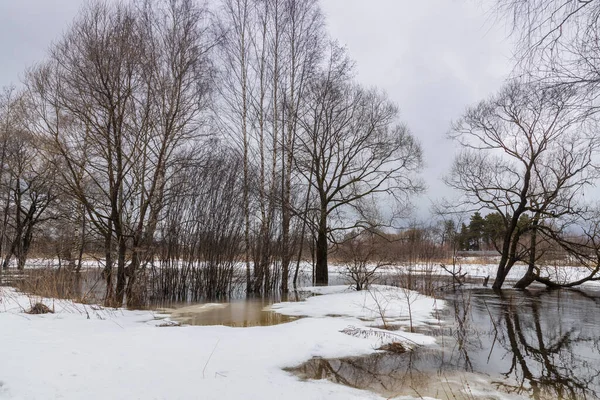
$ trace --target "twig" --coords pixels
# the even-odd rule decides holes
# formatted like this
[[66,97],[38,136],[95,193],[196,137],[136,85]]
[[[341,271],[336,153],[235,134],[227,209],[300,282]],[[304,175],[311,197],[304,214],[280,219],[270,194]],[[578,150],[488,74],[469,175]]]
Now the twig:
[[205,378],[205,371],[216,349],[219,343],[220,339],[218,339],[206,362],[202,371],[203,379]]

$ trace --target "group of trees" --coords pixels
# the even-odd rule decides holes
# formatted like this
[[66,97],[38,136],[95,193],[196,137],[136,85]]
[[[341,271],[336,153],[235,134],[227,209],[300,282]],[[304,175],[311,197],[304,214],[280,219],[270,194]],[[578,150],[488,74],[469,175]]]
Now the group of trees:
[[[328,37],[317,1],[264,1],[230,0],[224,2],[225,43],[219,52],[225,71],[220,108],[219,121],[234,140],[243,157],[245,218],[244,236],[246,255],[248,292],[273,288],[272,265],[280,262],[281,291],[287,292],[291,261],[300,259],[307,234],[314,245],[316,262],[315,279],[316,284],[328,284],[327,256],[329,247],[337,235],[349,229],[379,225],[382,220],[372,205],[384,197],[395,203],[405,203],[406,197],[422,188],[413,175],[421,166],[421,148],[403,125],[398,123],[398,109],[381,91],[361,87],[353,79],[353,64],[342,47]],[[298,271],[296,262],[294,286]],[[251,263],[254,276],[250,278]]]
[[[358,231],[368,236],[397,217],[412,195],[424,189],[417,175],[423,160],[419,144],[398,118],[398,108],[380,89],[363,87],[354,80],[354,64],[345,50],[327,35],[318,0],[223,0],[208,9],[191,0],[141,0],[133,2],[92,2],[85,6],[65,34],[50,47],[47,58],[26,71],[21,89],[5,89],[0,98],[0,253],[3,270],[14,263],[21,269],[36,238],[44,252],[55,254],[75,271],[81,268],[85,252],[102,261],[107,303],[121,304],[132,295],[150,266],[174,271],[157,286],[176,280],[182,292],[189,290],[188,276],[194,276],[194,289],[212,297],[227,293],[240,261],[244,263],[247,293],[285,292],[297,282],[300,261],[310,252],[315,258],[315,284],[328,284],[328,256],[332,245]],[[538,262],[550,247],[558,247],[589,268],[589,275],[569,285],[596,279],[600,264],[599,213],[583,196],[598,177],[597,70],[597,2],[528,2],[521,0],[498,0],[500,12],[512,12],[516,32],[522,32],[519,76],[493,97],[471,108],[452,127],[450,135],[463,147],[445,181],[465,196],[458,203],[475,212],[468,225],[447,220],[439,233],[442,247],[498,250],[501,255],[494,287],[499,289],[516,262],[525,261],[530,269],[517,286],[524,287],[535,281],[558,286],[541,273]],[[437,251],[424,229],[409,229],[397,237],[416,258]],[[362,242],[348,249],[362,253]]]
[[488,214],[484,217],[477,211],[470,216],[469,224],[462,223],[459,232],[456,228],[454,220],[450,219],[446,221],[445,230],[449,239],[455,241],[458,250],[469,251],[481,251],[498,250],[498,239],[502,232],[503,228],[501,216],[494,212]]
[[[176,268],[178,276],[195,275],[208,296],[224,294],[233,278],[235,264],[244,261],[247,293],[287,292],[291,276],[295,286],[299,262],[307,251],[314,251],[316,260],[315,283],[328,284],[328,249],[347,229],[373,228],[395,217],[395,210],[405,205],[410,195],[423,189],[416,175],[423,161],[419,144],[398,120],[398,107],[381,91],[359,85],[354,79],[353,64],[345,50],[326,34],[323,15],[316,0],[224,0],[208,9],[191,0],[143,0],[132,2],[92,2],[85,6],[63,36],[50,46],[47,58],[26,71],[22,88],[6,90],[0,101],[1,158],[0,162],[1,252],[5,269],[14,257],[22,269],[34,237],[75,271],[81,268],[84,253],[96,255],[103,265],[107,303],[118,305],[135,298],[134,290],[150,267]],[[384,199],[392,205],[384,216],[375,206]]]
[[[451,173],[446,180],[449,185],[463,193],[462,203],[491,213],[501,229],[494,229],[501,258],[494,286],[499,289],[515,263],[527,259],[529,273],[517,284],[523,288],[535,280],[544,281],[537,262],[542,254],[540,243],[551,240],[577,256],[584,257],[594,256],[596,244],[591,232],[589,208],[584,200],[585,189],[597,179],[598,171],[595,160],[599,142],[594,130],[596,124],[593,116],[579,106],[577,94],[569,88],[531,84],[511,83],[496,96],[468,110],[464,117],[453,126],[452,135],[465,148],[455,160]],[[577,224],[591,240],[572,242],[572,229]],[[593,268],[587,279],[596,279],[597,268]],[[525,237],[530,245],[522,246]]]

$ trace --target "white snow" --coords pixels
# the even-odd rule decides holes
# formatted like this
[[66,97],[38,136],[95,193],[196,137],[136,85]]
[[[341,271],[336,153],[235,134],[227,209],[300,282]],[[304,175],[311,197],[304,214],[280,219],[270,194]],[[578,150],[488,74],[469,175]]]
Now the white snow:
[[[555,282],[560,283],[565,283],[577,281],[589,275],[590,271],[588,268],[581,266],[557,265],[540,265],[541,272],[541,276],[549,278]],[[490,285],[495,278],[498,264],[482,264],[474,263],[464,260],[467,262],[457,264],[454,270],[460,274],[466,273],[468,277],[481,279],[490,276]],[[425,274],[436,275],[451,275],[438,264],[418,264],[413,266],[395,266],[391,267],[386,270],[381,270],[380,276],[393,273],[421,275]],[[516,263],[512,268],[507,276],[507,280],[512,281],[518,280],[524,276],[527,270],[527,265],[520,263]],[[600,281],[589,281],[582,284],[583,287],[596,287],[600,286]],[[453,267],[450,265],[448,267],[451,271]]]
[[369,291],[355,291],[351,287],[343,286],[315,287],[305,288],[306,291],[325,295],[310,297],[304,302],[287,302],[276,304],[271,307],[274,311],[293,316],[304,316],[321,318],[331,316],[356,317],[363,321],[371,321],[377,325],[392,324],[410,324],[409,317],[409,306],[413,321],[413,325],[421,325],[427,322],[436,322],[432,315],[434,311],[444,306],[442,301],[422,295],[414,291],[394,287],[378,285],[372,285]]
[[[31,298],[8,288],[0,288],[0,399],[287,399],[381,399],[376,394],[347,387],[327,381],[303,381],[282,369],[299,365],[312,357],[342,357],[372,353],[381,343],[377,336],[357,337],[339,332],[351,326],[364,328],[376,324],[380,315],[372,309],[375,301],[366,293],[348,292],[344,286],[325,289],[308,289],[325,293],[301,303],[283,303],[272,306],[282,314],[312,316],[288,323],[269,327],[235,328],[215,326],[158,327],[169,319],[149,311],[115,310],[58,300]],[[397,323],[408,325],[406,295],[396,289],[377,287],[373,295],[388,298],[385,315]],[[412,301],[413,323],[420,324],[432,319],[433,308],[444,305],[429,298],[416,296]],[[54,310],[55,314],[31,315],[23,312],[40,300]],[[433,339],[422,335],[400,332],[408,340],[423,343],[432,343]]]

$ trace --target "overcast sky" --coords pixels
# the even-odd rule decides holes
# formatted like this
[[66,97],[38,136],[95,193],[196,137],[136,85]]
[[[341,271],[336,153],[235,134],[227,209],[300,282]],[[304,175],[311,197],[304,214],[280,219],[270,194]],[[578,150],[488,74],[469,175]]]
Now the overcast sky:
[[[417,201],[420,215],[424,216],[429,208],[429,200],[451,195],[440,179],[447,171],[451,163],[454,151],[452,143],[445,138],[450,122],[460,116],[465,107],[486,97],[498,89],[510,71],[511,46],[503,25],[496,22],[484,7],[486,0],[428,0],[424,1],[390,0],[321,0],[331,35],[347,47],[352,57],[357,61],[358,79],[366,85],[374,85],[385,90],[400,107],[402,119],[423,144],[426,168],[423,174],[428,187],[428,194]],[[79,0],[29,0],[11,1],[0,1],[0,87],[18,82],[25,68],[42,59],[49,44],[65,30],[83,2]]]

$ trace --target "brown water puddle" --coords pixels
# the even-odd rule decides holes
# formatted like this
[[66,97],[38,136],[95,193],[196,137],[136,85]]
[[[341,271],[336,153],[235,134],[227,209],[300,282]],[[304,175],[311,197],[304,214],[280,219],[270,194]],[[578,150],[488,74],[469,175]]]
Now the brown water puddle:
[[433,371],[428,369],[420,370],[416,364],[421,364],[426,358],[437,359],[439,355],[439,351],[420,349],[402,354],[390,353],[378,353],[362,357],[353,357],[334,359],[314,358],[297,367],[285,369],[303,379],[326,379],[339,384],[359,389],[367,390],[377,393],[386,398],[391,398],[399,396],[409,396],[417,398],[429,397],[442,400],[507,399],[505,392],[498,398],[499,393],[490,388],[490,382],[475,374],[459,371]]
[[185,304],[168,308],[160,309],[159,312],[170,314],[170,318],[175,321],[185,324],[194,325],[222,325],[236,327],[269,326],[280,324],[292,321],[298,318],[284,315],[270,311],[268,308],[272,302],[264,299],[243,299],[245,300],[234,301],[223,303]]

